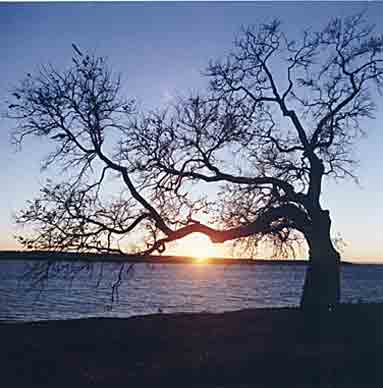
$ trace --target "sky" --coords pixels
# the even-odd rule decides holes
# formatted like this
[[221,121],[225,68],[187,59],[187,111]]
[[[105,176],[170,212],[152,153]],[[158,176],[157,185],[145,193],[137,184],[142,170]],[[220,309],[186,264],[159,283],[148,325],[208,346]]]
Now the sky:
[[[351,15],[366,9],[366,14],[371,23],[376,25],[376,31],[382,32],[383,2],[264,2],[194,2],[58,3],[0,3],[0,109],[4,112],[6,100],[12,89],[27,73],[37,70],[39,65],[50,63],[63,68],[70,62],[72,52],[71,44],[75,43],[81,48],[108,58],[115,71],[121,73],[129,97],[136,97],[143,108],[153,108],[168,103],[174,96],[203,88],[206,82],[201,73],[211,59],[222,58],[230,49],[235,36],[241,26],[266,22],[276,17],[281,19],[288,34],[296,34],[308,27],[319,28],[328,22],[331,17]],[[380,205],[380,200],[383,196],[383,182],[382,175],[383,155],[381,148],[383,141],[383,99],[377,102],[376,118],[368,123],[366,130],[368,136],[359,141],[355,150],[356,156],[360,163],[357,172],[359,184],[349,181],[326,181],[322,203],[324,208],[330,209],[333,222],[333,235],[340,235],[346,243],[342,255],[344,259],[367,262],[383,260],[383,248],[381,244],[381,231],[383,219],[383,209]],[[10,136],[13,123],[0,117],[0,249],[18,249],[13,237],[16,231],[12,218],[14,213],[37,194],[44,177],[40,170],[41,160],[48,151],[47,145],[37,139],[30,139],[19,152],[11,143]],[[222,255],[222,250],[209,248],[210,254]],[[190,246],[198,240],[191,239]]]

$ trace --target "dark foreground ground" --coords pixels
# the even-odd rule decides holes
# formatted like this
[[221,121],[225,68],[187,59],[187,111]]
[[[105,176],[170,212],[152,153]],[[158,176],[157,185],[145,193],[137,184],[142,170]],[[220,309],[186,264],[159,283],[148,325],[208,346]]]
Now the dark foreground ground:
[[64,387],[68,388],[87,387],[240,387],[383,387],[383,305],[350,305],[339,307],[336,311],[319,316],[307,315],[296,309],[259,309],[219,314],[163,314],[125,319],[90,319],[20,324],[0,324],[0,387]]

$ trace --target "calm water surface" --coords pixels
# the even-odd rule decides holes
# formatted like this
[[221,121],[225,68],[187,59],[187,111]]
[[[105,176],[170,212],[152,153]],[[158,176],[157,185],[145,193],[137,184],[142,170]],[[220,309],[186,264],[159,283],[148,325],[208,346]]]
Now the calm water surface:
[[[23,274],[29,269],[32,263],[19,261],[9,262],[3,260],[0,264],[0,320],[29,320],[64,319],[95,316],[126,317],[136,315],[156,313],[161,311],[165,313],[180,312],[218,312],[258,307],[298,306],[304,280],[305,266],[272,264],[253,265],[162,264],[136,264],[128,274],[124,273],[121,285],[118,289],[118,300],[112,303],[112,286],[117,278],[119,265],[110,263],[106,264],[95,263],[89,270],[82,270],[71,280],[62,278],[64,262],[57,268],[62,270],[55,274],[55,268],[51,269],[48,280],[42,289],[31,284],[30,277],[23,278]],[[342,301],[353,303],[361,301],[366,302],[383,302],[383,266],[375,265],[342,266]],[[85,263],[76,263],[78,269]]]

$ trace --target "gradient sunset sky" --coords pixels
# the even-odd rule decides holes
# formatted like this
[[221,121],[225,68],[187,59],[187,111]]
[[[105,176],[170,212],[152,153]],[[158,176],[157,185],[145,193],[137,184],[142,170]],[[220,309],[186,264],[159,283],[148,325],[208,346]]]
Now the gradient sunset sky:
[[[50,63],[63,68],[70,62],[72,53],[71,43],[76,43],[79,47],[102,56],[106,56],[116,72],[121,72],[125,88],[130,97],[137,98],[142,108],[153,108],[163,106],[174,96],[203,88],[207,81],[200,75],[210,60],[222,57],[230,50],[235,35],[242,25],[255,24],[269,21],[276,17],[281,19],[288,34],[296,34],[308,27],[319,30],[331,17],[349,15],[366,10],[366,15],[372,24],[376,24],[376,31],[382,33],[383,2],[218,2],[179,2],[93,3],[0,3],[0,47],[1,51],[0,72],[1,112],[6,108],[5,102],[11,90],[27,73],[36,71],[39,65]],[[352,181],[326,181],[322,204],[331,211],[333,222],[333,235],[340,234],[347,244],[342,255],[344,259],[368,261],[383,261],[382,233],[383,219],[383,209],[380,202],[383,197],[382,167],[383,163],[383,97],[377,103],[376,119],[368,122],[365,129],[368,136],[360,140],[355,149],[356,158],[360,161],[357,174],[361,182],[357,185]],[[10,132],[14,123],[0,118],[0,249],[19,249],[13,238],[15,231],[11,214],[24,206],[25,201],[34,197],[46,176],[40,172],[40,161],[49,150],[47,145],[37,139],[28,141],[19,153],[10,141]]]

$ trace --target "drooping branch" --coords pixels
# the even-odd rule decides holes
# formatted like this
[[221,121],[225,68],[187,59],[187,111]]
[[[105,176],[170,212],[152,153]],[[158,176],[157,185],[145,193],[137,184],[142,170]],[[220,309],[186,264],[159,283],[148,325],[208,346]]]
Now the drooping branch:
[[113,247],[114,242],[124,238],[137,229],[145,222],[150,222],[152,216],[147,212],[137,212],[133,203],[128,201],[116,201],[105,205],[100,198],[98,186],[73,189],[73,185],[65,184],[54,185],[49,183],[41,191],[41,196],[29,204],[28,208],[20,212],[16,218],[17,223],[26,227],[30,224],[34,226],[35,230],[31,237],[19,237],[19,241],[26,247],[41,250],[71,250],[82,251],[93,250],[107,252],[123,253],[122,249]]
[[252,222],[232,228],[224,230],[218,230],[198,222],[193,222],[186,226],[172,232],[165,238],[156,241],[152,247],[145,252],[146,255],[156,250],[163,251],[167,243],[181,239],[192,233],[201,233],[206,235],[215,243],[222,243],[226,241],[243,238],[259,234],[263,235],[277,231],[279,231],[284,228],[293,228],[304,233],[310,225],[310,221],[304,211],[293,205],[288,204],[280,207],[268,209],[260,215]]

